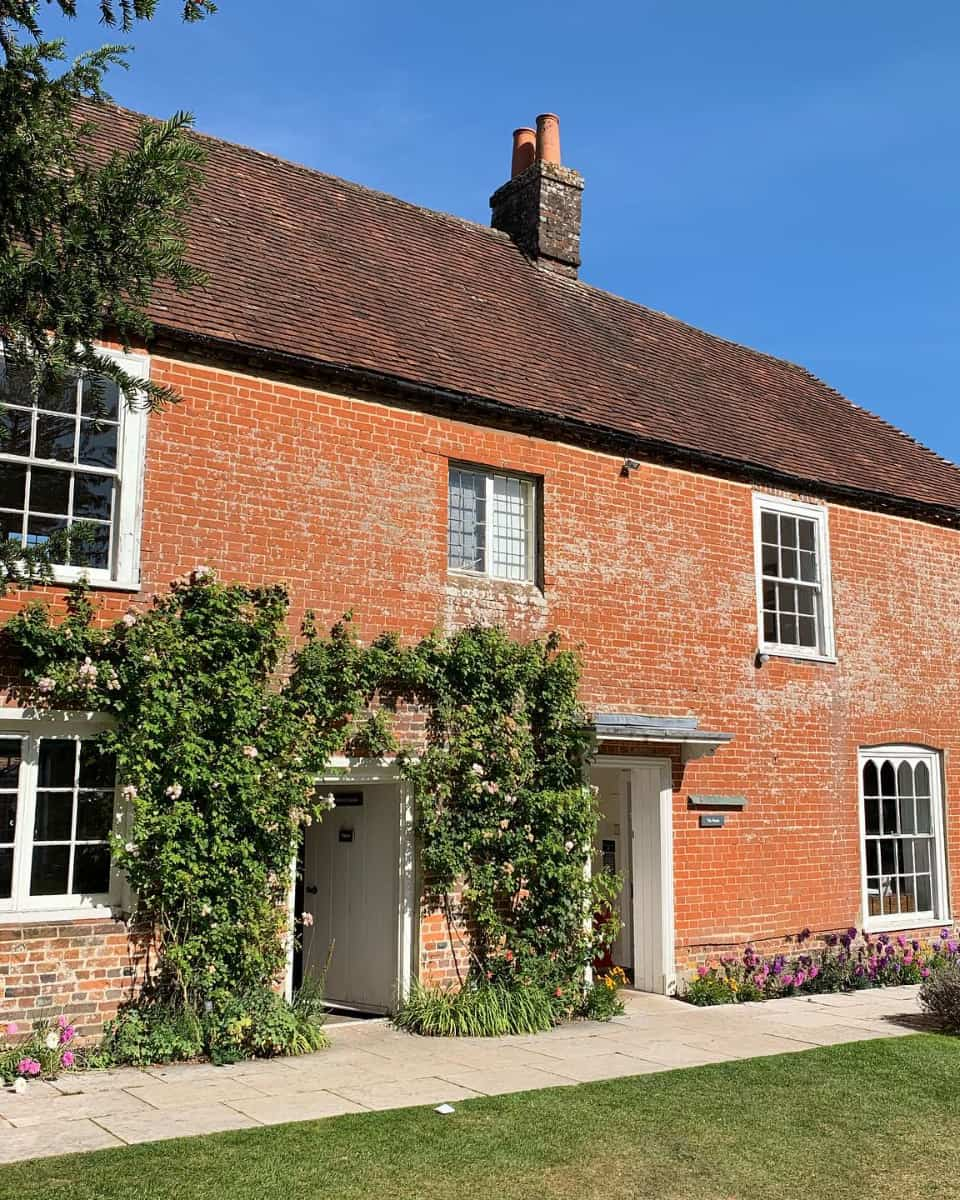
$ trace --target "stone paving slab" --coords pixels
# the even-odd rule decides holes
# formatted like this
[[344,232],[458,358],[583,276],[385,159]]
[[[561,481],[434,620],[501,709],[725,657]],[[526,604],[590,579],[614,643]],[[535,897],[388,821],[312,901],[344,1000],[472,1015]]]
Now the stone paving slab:
[[634,992],[625,993],[626,1014],[607,1023],[578,1022],[536,1035],[500,1038],[427,1039],[405,1034],[379,1019],[331,1026],[331,1048],[298,1058],[237,1063],[224,1067],[200,1064],[68,1074],[53,1083],[31,1083],[23,1096],[0,1089],[0,1163],[113,1146],[327,1117],[344,1113],[456,1102],[476,1097],[637,1075],[886,1036],[902,1036],[931,1026],[918,1007],[917,988],[911,987],[697,1009],[669,998]]
[[141,1112],[102,1117],[97,1122],[105,1131],[126,1145],[256,1127],[260,1122],[220,1102],[206,1104],[173,1111],[152,1109],[145,1109]]
[[56,1122],[24,1129],[0,1131],[0,1163],[9,1163],[22,1160],[121,1146],[125,1143],[91,1120],[85,1119],[71,1122]]

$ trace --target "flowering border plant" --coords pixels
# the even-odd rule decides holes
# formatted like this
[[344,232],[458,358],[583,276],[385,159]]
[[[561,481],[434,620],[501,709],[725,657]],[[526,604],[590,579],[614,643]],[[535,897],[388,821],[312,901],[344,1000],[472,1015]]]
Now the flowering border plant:
[[0,1079],[7,1084],[13,1083],[16,1090],[21,1090],[28,1079],[54,1079],[61,1071],[78,1065],[78,1056],[73,1044],[76,1036],[75,1027],[66,1016],[61,1014],[55,1021],[43,1020],[35,1022],[27,1036],[21,1036],[21,1031],[16,1021],[0,1025]]
[[[764,958],[748,945],[739,956],[725,955],[717,963],[703,964],[681,994],[681,998],[697,1006],[748,1002],[789,996],[922,983],[937,969],[949,963],[960,963],[960,936],[946,927],[940,930],[939,936],[929,941],[898,935],[877,935],[851,927],[842,933],[826,934],[820,947],[811,946],[791,955],[781,953]],[[798,945],[806,946],[812,936],[807,928],[797,935]]]

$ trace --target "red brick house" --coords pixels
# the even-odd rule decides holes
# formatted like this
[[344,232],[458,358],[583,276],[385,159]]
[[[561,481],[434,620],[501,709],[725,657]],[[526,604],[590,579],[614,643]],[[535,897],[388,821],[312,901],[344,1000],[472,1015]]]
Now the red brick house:
[[[689,965],[722,948],[772,947],[799,929],[929,930],[951,919],[960,882],[960,531],[960,470],[794,365],[734,344],[592,287],[578,278],[582,177],[561,165],[554,119],[540,119],[539,136],[515,134],[514,176],[492,196],[493,228],[479,227],[239,146],[207,138],[206,183],[191,219],[192,258],[209,273],[209,287],[185,298],[163,291],[153,304],[156,338],[130,361],[182,393],[185,403],[152,418],[120,409],[96,432],[86,420],[82,388],[47,411],[0,406],[0,417],[15,434],[0,451],[0,517],[5,537],[34,538],[74,518],[101,522],[93,586],[117,614],[199,562],[241,581],[289,581],[298,615],[310,607],[329,623],[350,607],[365,637],[389,628],[409,638],[470,622],[500,622],[521,635],[557,630],[583,650],[585,702],[594,715],[599,752],[593,772],[604,810],[595,860],[624,872],[623,930],[615,953],[642,988],[669,992]],[[124,926],[113,917],[125,898],[104,854],[104,830],[49,818],[53,792],[64,811],[109,784],[87,776],[82,744],[97,717],[31,719],[9,702],[0,719],[0,1011],[7,1018],[57,1004],[93,1023],[128,993],[131,968]],[[360,1008],[388,1010],[413,976],[443,980],[452,968],[450,933],[436,914],[421,913],[409,802],[390,762],[356,762],[336,784],[339,808],[306,836],[302,903],[316,915],[304,952],[308,964],[337,936],[330,998]],[[128,141],[136,117],[108,109],[104,141]]]

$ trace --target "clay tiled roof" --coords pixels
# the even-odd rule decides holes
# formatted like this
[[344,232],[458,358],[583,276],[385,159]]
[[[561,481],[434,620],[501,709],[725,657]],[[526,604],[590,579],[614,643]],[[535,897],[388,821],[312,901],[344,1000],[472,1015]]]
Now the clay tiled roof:
[[[560,420],[588,425],[698,455],[709,455],[842,492],[848,489],[960,511],[960,469],[846,399],[799,366],[750,350],[575,280],[562,278],[529,262],[504,235],[243,147],[204,137],[207,159],[204,185],[190,219],[190,259],[209,273],[208,287],[183,297],[160,290],[150,313],[161,328],[327,364],[356,368]],[[123,110],[108,109],[97,115],[105,143],[125,144],[139,118]]]

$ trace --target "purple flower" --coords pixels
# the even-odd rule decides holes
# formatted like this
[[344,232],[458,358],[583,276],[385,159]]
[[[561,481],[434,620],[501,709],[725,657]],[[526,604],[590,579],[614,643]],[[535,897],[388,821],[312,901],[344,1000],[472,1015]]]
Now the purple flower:
[[920,944],[919,940],[914,939],[911,943],[912,948],[915,953],[920,951]]
[[794,983],[794,979],[793,975],[789,973],[785,973],[782,977],[781,981],[784,987],[791,987]]
[[794,982],[797,987],[801,987],[806,981],[807,976],[803,970],[799,970],[796,974]]
[[817,978],[820,972],[820,966],[814,965],[810,968],[809,975],[809,979],[813,980]]
[[896,941],[898,945],[901,949],[906,949],[906,939],[902,935],[898,935]]
[[850,940],[855,940],[858,934],[858,931],[856,927],[849,927],[847,931],[847,935]]
[[923,967],[920,972],[922,979],[928,979],[931,973],[929,968]]
[[950,936],[950,932],[949,928],[945,927],[940,930],[940,939],[946,941]]

